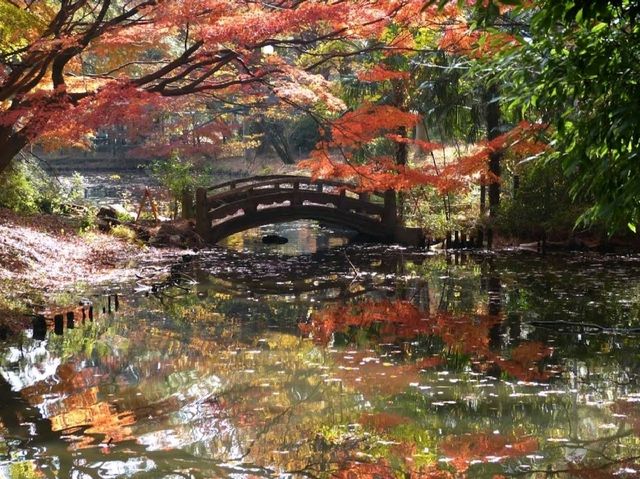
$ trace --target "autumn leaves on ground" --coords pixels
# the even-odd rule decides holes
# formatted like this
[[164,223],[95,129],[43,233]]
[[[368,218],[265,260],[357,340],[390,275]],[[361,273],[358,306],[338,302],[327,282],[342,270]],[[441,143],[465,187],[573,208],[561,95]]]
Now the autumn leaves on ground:
[[[145,257],[158,257],[160,253],[136,243],[94,230],[85,233],[79,230],[77,220],[63,216],[39,214],[34,216],[25,216],[0,207],[0,314],[3,326],[18,330],[27,323],[28,315],[51,304],[56,294],[64,292],[67,288],[116,281],[122,281],[133,277],[136,270],[136,263]],[[57,306],[72,306],[61,304]]]

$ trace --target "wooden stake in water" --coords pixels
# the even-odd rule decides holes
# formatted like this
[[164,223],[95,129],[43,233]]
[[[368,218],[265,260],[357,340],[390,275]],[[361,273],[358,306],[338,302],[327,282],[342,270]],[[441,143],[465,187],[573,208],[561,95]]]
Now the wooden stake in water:
[[46,336],[46,320],[44,315],[39,314],[34,317],[32,322],[33,330],[33,339],[38,340],[44,340]]
[[62,314],[59,314],[54,316],[54,333],[57,335],[61,335],[63,334],[64,322],[64,318]]

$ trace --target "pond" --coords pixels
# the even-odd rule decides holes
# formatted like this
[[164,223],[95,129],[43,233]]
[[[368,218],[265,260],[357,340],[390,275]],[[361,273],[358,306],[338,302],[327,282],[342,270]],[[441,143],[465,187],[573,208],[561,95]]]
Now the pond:
[[[346,245],[345,232],[299,223],[231,238],[227,245],[180,258],[170,265],[143,265],[141,280],[134,284],[108,285],[109,293],[118,293],[118,311],[113,295],[110,309],[103,289],[83,292],[94,303],[94,321],[76,319],[74,328],[36,340],[30,332],[0,348],[0,477],[15,478],[219,478],[293,477],[332,478],[638,477],[640,469],[640,257],[576,255],[540,255],[522,252],[439,254],[396,247]],[[258,239],[271,231],[290,238],[288,245],[267,248]]]

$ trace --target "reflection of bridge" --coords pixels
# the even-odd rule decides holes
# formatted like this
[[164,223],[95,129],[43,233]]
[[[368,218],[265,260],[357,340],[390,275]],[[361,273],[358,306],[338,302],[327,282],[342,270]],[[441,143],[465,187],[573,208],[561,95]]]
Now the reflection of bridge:
[[287,175],[253,177],[230,181],[208,188],[199,188],[196,193],[196,229],[207,242],[214,243],[232,234],[263,225],[307,219],[348,227],[375,241],[420,245],[423,237],[420,229],[398,226],[395,192],[359,192],[352,184],[325,180],[314,181],[310,177]]

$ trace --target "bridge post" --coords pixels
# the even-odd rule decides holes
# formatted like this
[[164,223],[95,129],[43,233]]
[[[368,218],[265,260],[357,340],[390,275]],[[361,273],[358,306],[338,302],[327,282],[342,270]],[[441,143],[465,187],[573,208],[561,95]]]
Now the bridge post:
[[210,226],[211,226],[208,218],[207,191],[205,188],[197,188],[196,193],[196,231],[205,241],[209,234]]
[[181,204],[182,202],[182,219],[193,219],[194,215],[193,200],[193,190],[187,187],[182,193]]
[[251,215],[256,213],[257,211],[258,203],[254,202],[256,201],[250,201],[249,198],[245,204],[242,208],[245,216]]
[[338,206],[337,204],[338,209],[342,210],[346,209],[346,191],[345,189],[341,189],[339,195]]
[[[360,192],[362,193],[358,193],[358,199],[362,202],[367,202],[367,204],[370,200],[370,196],[368,192]],[[358,213],[361,213],[366,210],[360,209],[357,210]]]
[[384,193],[384,208],[382,218],[382,223],[385,228],[389,229],[389,232],[392,233],[398,224],[397,203],[396,194],[395,190],[386,190]]
[[292,207],[293,206],[301,206],[302,204],[302,199],[300,193],[300,183],[298,182],[294,182],[293,185],[293,194],[291,202]]

